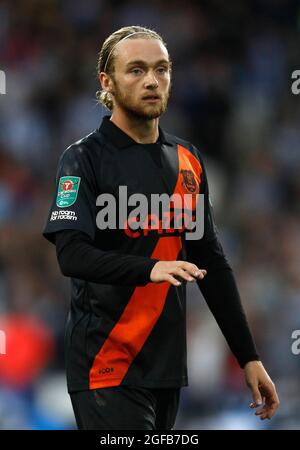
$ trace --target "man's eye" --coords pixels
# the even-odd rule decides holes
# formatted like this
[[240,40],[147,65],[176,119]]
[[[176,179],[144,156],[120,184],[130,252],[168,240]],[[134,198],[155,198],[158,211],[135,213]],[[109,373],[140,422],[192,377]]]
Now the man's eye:
[[165,67],[160,67],[157,69],[159,73],[163,74],[163,73],[167,72],[168,69]]
[[142,72],[141,69],[136,68],[134,69],[133,69],[130,71],[136,75],[140,74]]

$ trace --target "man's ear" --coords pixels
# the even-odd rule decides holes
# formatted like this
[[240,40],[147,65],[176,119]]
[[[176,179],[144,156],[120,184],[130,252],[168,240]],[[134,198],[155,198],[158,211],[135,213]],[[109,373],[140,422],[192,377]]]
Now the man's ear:
[[98,77],[100,83],[103,90],[107,92],[112,92],[113,88],[112,81],[110,77],[104,72],[101,72]]

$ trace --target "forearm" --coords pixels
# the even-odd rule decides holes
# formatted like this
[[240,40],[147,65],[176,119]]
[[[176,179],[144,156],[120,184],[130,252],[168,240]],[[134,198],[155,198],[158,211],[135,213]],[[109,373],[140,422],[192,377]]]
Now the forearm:
[[61,271],[65,276],[82,279],[90,282],[128,286],[143,286],[150,282],[150,273],[157,260],[141,256],[120,254],[116,252],[103,251],[92,244],[90,238],[83,233],[72,230],[66,230],[56,233],[56,247],[57,257]]
[[249,361],[259,359],[253,338],[246,317],[232,270],[225,266],[223,269],[209,271],[204,279],[197,281],[200,289],[228,344],[231,350],[237,359],[242,368]]
[[217,237],[207,241],[198,242],[196,246],[190,241],[188,249],[188,260],[196,264],[199,268],[207,270],[207,274],[203,280],[197,280],[198,285],[228,344],[242,368],[249,361],[259,359],[242,304],[234,276],[230,265],[225,256],[222,246]]

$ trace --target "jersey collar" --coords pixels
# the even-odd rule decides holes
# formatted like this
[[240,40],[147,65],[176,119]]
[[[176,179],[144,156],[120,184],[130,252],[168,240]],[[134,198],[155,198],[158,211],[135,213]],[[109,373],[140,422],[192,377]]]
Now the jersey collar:
[[[104,116],[101,124],[99,128],[99,131],[109,138],[114,145],[118,148],[124,148],[136,145],[142,145],[138,143],[112,122],[109,115]],[[159,126],[159,137],[157,142],[163,144],[172,145],[171,141],[168,139],[162,129]]]

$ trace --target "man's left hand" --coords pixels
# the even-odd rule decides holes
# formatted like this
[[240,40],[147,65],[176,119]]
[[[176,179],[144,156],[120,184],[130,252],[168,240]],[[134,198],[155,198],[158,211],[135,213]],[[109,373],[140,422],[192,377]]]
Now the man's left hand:
[[247,385],[251,389],[253,398],[254,401],[250,404],[250,408],[257,408],[261,406],[263,407],[261,409],[256,411],[254,415],[260,416],[261,420],[268,419],[272,418],[278,408],[280,403],[276,390],[275,386],[265,369],[263,365],[260,361],[250,361],[245,365],[244,370],[245,380]]

